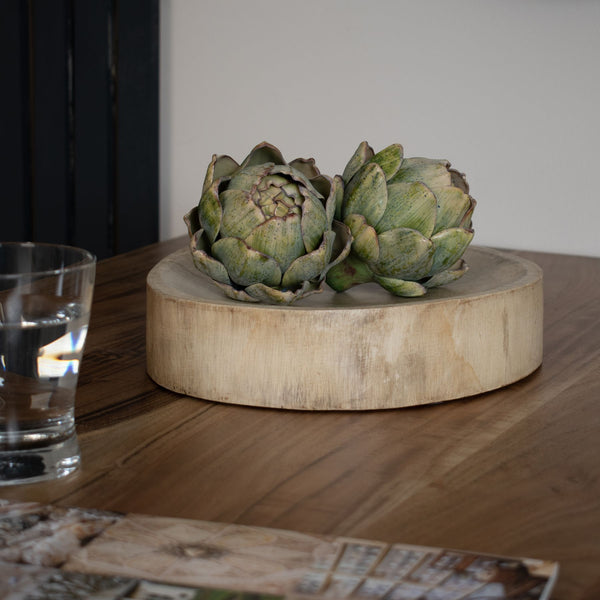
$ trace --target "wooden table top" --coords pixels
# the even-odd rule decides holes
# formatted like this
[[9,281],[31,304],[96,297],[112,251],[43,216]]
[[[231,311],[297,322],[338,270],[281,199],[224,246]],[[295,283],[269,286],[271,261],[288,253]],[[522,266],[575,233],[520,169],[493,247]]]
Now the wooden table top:
[[559,561],[560,573],[553,597],[557,600],[590,600],[600,598],[600,259],[518,251],[544,269],[544,358],[542,366],[527,378],[502,389],[466,399],[428,406],[369,412],[301,412],[218,404],[180,395],[158,387],[145,373],[145,281],[148,271],[165,256],[185,246],[185,238],[174,239],[99,262],[95,298],[77,398],[77,429],[82,452],[82,467],[76,474],[58,481],[1,488],[1,498],[254,525]]

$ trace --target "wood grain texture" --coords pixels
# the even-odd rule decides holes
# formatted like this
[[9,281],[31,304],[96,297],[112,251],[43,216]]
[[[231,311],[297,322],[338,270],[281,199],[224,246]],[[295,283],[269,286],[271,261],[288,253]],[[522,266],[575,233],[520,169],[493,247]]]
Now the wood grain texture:
[[537,253],[518,252],[544,270],[544,360],[542,366],[529,376],[509,386],[477,396],[434,405],[377,411],[331,412],[286,411],[213,403],[170,392],[156,385],[146,374],[145,339],[145,280],[150,269],[163,258],[186,245],[182,238],[100,261],[90,330],[82,368],[76,415],[84,465],[74,476],[58,481],[0,489],[0,497],[105,509],[286,528],[300,531],[353,536],[560,561],[560,574],[552,600],[590,600],[597,597],[600,547],[600,259]]
[[469,248],[467,259],[472,268],[459,282],[432,290],[425,297],[413,299],[395,297],[373,283],[338,294],[329,289],[287,307],[239,302],[228,298],[206,277],[198,272],[187,249],[173,253],[153,268],[147,279],[147,353],[148,373],[158,383],[173,391],[222,402],[279,408],[319,410],[364,410],[420,405],[475,395],[512,383],[530,374],[542,362],[543,306],[542,273],[537,265],[519,257],[485,248]]

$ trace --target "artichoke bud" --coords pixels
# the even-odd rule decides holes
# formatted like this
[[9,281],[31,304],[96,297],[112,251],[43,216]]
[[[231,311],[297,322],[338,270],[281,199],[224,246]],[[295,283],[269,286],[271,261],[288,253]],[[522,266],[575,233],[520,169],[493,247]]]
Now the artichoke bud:
[[350,227],[353,237],[350,256],[328,271],[327,282],[338,292],[357,284],[364,283],[369,277],[391,293],[400,296],[417,296],[425,294],[428,288],[446,284],[461,277],[468,268],[462,256],[473,237],[472,215],[476,202],[469,194],[469,187],[464,175],[453,169],[448,161],[425,158],[404,158],[401,144],[393,144],[377,153],[366,142],[362,142],[344,169],[344,193],[335,215]]
[[299,159],[286,163],[280,151],[264,141],[255,147],[240,164],[227,155],[214,155],[208,167],[199,204],[185,216],[194,264],[231,298],[244,301],[289,304],[307,295],[321,291],[327,272],[349,255],[352,238],[347,225],[333,221],[337,204],[341,202],[341,180],[321,174],[313,159]]

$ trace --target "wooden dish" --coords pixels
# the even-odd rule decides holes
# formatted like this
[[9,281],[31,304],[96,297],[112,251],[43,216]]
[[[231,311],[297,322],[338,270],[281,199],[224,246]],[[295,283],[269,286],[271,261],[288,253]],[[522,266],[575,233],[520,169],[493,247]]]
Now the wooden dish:
[[528,375],[542,363],[543,298],[542,271],[536,264],[517,256],[481,247],[469,247],[465,257],[471,269],[462,279],[415,299],[396,298],[375,284],[366,284],[338,294],[329,289],[286,307],[232,301],[195,268],[187,247],[163,259],[150,272],[147,279],[147,370],[154,382],[173,391],[213,401],[276,408],[316,410],[356,410],[404,407],[462,398],[502,387]]

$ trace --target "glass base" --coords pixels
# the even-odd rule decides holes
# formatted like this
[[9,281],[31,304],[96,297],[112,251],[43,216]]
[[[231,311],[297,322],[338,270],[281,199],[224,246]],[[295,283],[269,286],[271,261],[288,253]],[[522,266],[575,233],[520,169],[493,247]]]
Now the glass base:
[[0,451],[0,486],[18,484],[38,482],[63,477],[70,474],[76,470],[80,464],[80,451],[76,435],[72,435],[64,441],[47,447],[22,450],[12,450]]

